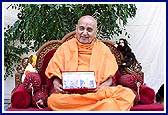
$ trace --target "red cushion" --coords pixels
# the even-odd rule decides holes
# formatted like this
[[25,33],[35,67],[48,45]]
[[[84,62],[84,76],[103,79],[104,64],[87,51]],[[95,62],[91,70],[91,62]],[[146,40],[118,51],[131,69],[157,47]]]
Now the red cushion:
[[52,58],[56,50],[57,49],[52,49],[54,50],[49,51],[44,57],[42,64],[42,66],[39,72],[40,76],[41,76],[42,84],[46,84],[46,80],[47,78],[45,74],[45,71],[51,58]]
[[39,72],[40,76],[41,76],[42,84],[47,85],[48,86],[50,90],[49,92],[50,94],[54,91],[50,89],[54,89],[52,88],[53,86],[52,79],[48,79],[46,75],[45,76],[45,71],[51,58],[52,58],[56,50],[57,49],[52,49],[54,50],[49,51],[45,56],[42,63],[43,64]]
[[11,99],[11,103],[12,107],[17,108],[27,108],[31,103],[31,97],[30,93],[28,93],[24,87],[24,86],[25,85],[21,84],[12,92]]
[[34,72],[30,72],[32,73],[27,74],[23,82],[23,84],[25,88],[28,92],[32,93],[32,91],[35,92],[39,90],[41,86],[41,78],[39,74]]
[[136,96],[134,100],[134,106],[139,103],[140,99],[139,95],[138,94],[135,90],[132,89],[132,90]]
[[118,80],[122,75],[118,70],[112,78],[112,86],[116,86],[118,81]]
[[140,102],[139,103],[145,104],[149,104],[154,103],[155,95],[154,89],[151,88],[147,86],[143,85],[141,85],[140,92]]
[[118,85],[121,85],[125,87],[128,87],[136,91],[137,91],[137,87],[136,83],[139,82],[142,84],[143,84],[142,76],[138,75],[125,74],[127,75],[122,75],[118,80]]
[[130,109],[132,110],[130,111],[164,111],[164,106],[162,104],[158,103],[155,103],[151,104],[140,104],[136,105]]

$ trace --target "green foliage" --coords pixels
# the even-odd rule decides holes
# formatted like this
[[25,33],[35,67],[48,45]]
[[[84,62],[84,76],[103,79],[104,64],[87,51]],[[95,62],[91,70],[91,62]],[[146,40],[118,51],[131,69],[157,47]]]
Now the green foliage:
[[[20,11],[17,15],[18,19],[13,26],[9,26],[3,30],[5,30],[4,34],[4,55],[5,61],[4,59],[5,65],[5,80],[12,72],[12,68],[13,63],[20,61],[20,57],[23,53],[27,53],[32,50],[32,51],[36,51],[41,45],[50,40],[57,39],[61,39],[63,36],[72,31],[75,30],[75,25],[80,17],[84,15],[91,15],[97,18],[98,24],[98,30],[99,28],[98,37],[102,38],[106,37],[110,38],[111,36],[115,35],[119,36],[122,32],[121,25],[126,26],[128,18],[132,18],[135,17],[137,8],[134,4],[13,4],[9,6]],[[31,45],[33,41],[34,45]],[[16,41],[18,43],[16,46]]]

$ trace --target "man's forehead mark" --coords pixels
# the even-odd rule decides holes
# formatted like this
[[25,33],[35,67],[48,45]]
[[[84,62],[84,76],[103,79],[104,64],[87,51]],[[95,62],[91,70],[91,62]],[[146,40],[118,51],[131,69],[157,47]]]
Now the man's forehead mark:
[[88,24],[89,23],[86,23],[86,27]]

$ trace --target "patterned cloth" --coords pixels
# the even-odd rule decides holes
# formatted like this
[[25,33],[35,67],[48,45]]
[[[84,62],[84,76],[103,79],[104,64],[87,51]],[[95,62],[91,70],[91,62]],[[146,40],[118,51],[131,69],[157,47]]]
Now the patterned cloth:
[[41,85],[41,78],[39,74],[34,72],[30,72],[32,73],[27,74],[23,82],[23,84],[25,88],[27,91],[28,92],[32,93],[33,96],[34,94],[34,92],[38,91],[40,89]]
[[42,85],[40,89],[41,90],[39,90],[36,92],[35,93],[32,97],[32,103],[34,107],[38,107],[40,109],[47,107],[47,103],[48,93],[48,87],[46,85]]

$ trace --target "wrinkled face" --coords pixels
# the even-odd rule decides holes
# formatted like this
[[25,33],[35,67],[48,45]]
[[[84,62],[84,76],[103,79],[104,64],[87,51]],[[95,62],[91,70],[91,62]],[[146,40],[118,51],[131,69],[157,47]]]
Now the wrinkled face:
[[80,43],[87,44],[91,43],[94,38],[96,37],[97,27],[97,23],[95,19],[93,17],[89,16],[85,16],[81,18],[80,18],[78,22],[78,26],[77,24],[76,29],[77,38]]

